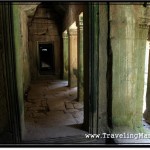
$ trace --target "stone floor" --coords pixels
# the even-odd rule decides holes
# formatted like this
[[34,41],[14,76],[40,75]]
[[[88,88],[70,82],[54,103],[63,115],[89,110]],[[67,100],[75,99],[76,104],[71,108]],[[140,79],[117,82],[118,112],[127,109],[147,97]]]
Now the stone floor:
[[66,86],[68,85],[67,81],[55,80],[40,80],[32,82],[32,83],[29,91],[27,100],[25,102],[25,129],[26,127],[25,138],[27,140],[31,139],[30,140],[43,138],[54,137],[68,136],[81,134],[85,135],[85,132],[76,127],[83,123],[83,104],[78,102],[77,101],[77,88],[70,88]]
[[[114,139],[115,143],[118,144],[127,144],[131,145],[129,144],[134,145],[134,144],[137,145],[150,145],[150,138],[136,138],[138,139],[134,138],[124,139],[125,138],[121,139],[117,138],[119,139]],[[150,136],[150,124],[147,123],[143,117],[142,121],[143,127],[144,131],[143,129],[144,132],[141,131],[140,133],[144,133],[146,137],[146,133],[148,135],[149,134]],[[132,131],[129,132],[128,130],[126,133],[130,132],[129,133],[137,134],[137,132],[135,133]]]
[[[32,83],[29,91],[27,100],[25,102],[25,128],[26,128],[25,132],[24,141],[28,143],[30,141],[37,143],[53,143],[54,141],[61,142],[59,141],[65,138],[69,142],[69,141],[72,142],[73,137],[77,137],[79,138],[75,138],[80,142],[81,141],[86,142],[85,140],[85,136],[86,132],[82,130],[83,116],[84,118],[83,109],[83,104],[78,102],[77,101],[77,88],[71,88],[67,87],[68,83],[66,81],[56,80],[40,79],[40,80],[33,82]],[[148,144],[150,143],[150,139],[116,139],[113,141],[117,144],[122,144],[137,143]],[[143,126],[150,131],[150,125],[146,123],[143,118]],[[98,143],[103,143],[106,141],[100,140],[102,141],[98,141]]]
[[143,117],[142,119],[142,123],[144,128],[148,130],[150,133],[150,124],[147,123]]

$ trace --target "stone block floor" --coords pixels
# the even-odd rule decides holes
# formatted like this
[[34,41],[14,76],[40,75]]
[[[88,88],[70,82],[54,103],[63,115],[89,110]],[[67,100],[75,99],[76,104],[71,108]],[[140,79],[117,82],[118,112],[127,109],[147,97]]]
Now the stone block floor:
[[[55,80],[41,80],[35,81],[31,83],[30,88],[27,99],[25,102],[25,139],[33,139],[46,138],[51,136],[52,134],[51,133],[57,137],[57,136],[61,136],[66,135],[67,130],[68,130],[70,136],[73,132],[74,134],[85,133],[79,129],[70,127],[72,126],[82,124],[84,115],[83,112],[83,103],[81,103],[77,102],[77,88],[71,88],[67,87],[68,83],[67,81]],[[68,126],[68,128],[65,127]]]
[[147,129],[150,133],[150,124],[146,122],[144,118],[142,118],[142,123],[145,129]]
[[[150,139],[148,138],[141,138],[133,139],[135,138],[130,139],[132,138],[126,139],[122,139],[124,138],[120,139],[119,138],[114,140],[116,144],[130,144],[128,145],[132,144],[130,145],[134,144],[132,145],[136,144],[139,145],[137,144],[142,145],[149,146],[150,144]],[[139,130],[139,133],[150,134],[150,124],[147,123],[143,117],[142,119],[143,129],[144,130],[140,132]],[[129,131],[131,132],[127,131],[126,133],[130,133],[137,134],[137,132]]]

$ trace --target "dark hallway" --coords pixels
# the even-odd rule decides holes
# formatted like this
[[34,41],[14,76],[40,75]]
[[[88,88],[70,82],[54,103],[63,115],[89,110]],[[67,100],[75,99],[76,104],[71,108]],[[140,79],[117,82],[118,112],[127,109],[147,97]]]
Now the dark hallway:
[[[83,45],[83,40],[81,41],[81,37],[77,35],[77,26],[76,21],[79,22],[79,16],[84,9],[84,4],[75,5],[70,3],[47,3],[43,2],[38,5],[33,5],[34,9],[34,13],[31,14],[30,10],[28,10],[28,14],[26,13],[28,25],[28,35],[26,32],[24,39],[28,45],[28,49],[25,50],[27,57],[24,57],[24,73],[24,91],[25,98],[24,109],[25,119],[24,117],[25,124],[24,137],[24,141],[32,141],[36,139],[39,140],[43,140],[47,138],[72,136],[79,135],[85,136],[83,125],[84,115],[84,105],[83,98],[85,97],[80,98],[80,92],[83,96],[83,91],[81,91],[83,84],[79,87],[78,82],[83,80],[78,73],[78,67],[77,52],[81,44]],[[69,34],[68,41],[63,41],[67,38],[64,36],[64,30],[68,30],[66,34]],[[28,6],[24,5],[24,8],[28,9]],[[77,5],[80,9],[76,11]],[[28,37],[28,41],[26,41],[25,37]],[[29,66],[26,65],[28,60]],[[71,17],[71,10],[73,13]],[[21,30],[25,33],[24,29]],[[70,46],[70,52],[68,50]],[[82,57],[79,59],[83,59]],[[67,77],[66,79],[65,74]],[[83,69],[82,72],[83,75]]]
[[9,3],[5,2],[0,2],[0,94],[0,143],[23,144],[56,144],[60,143],[73,144],[94,144],[98,145],[105,144],[111,144],[115,145],[124,144],[150,144],[150,69],[149,48],[148,44],[150,40],[150,8],[147,2],[131,3],[103,2],[13,2]]

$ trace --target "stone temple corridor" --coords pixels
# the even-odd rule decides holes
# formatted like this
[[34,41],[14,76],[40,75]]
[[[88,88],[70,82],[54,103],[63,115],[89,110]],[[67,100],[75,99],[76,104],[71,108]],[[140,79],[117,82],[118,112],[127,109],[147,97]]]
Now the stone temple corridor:
[[[26,132],[25,139],[30,140],[49,138],[68,136],[81,134],[86,133],[78,129],[82,128],[83,118],[84,117],[83,110],[83,102],[77,102],[77,88],[71,88],[67,86],[69,82],[53,79],[50,80],[49,79],[41,78],[40,79],[31,83],[27,98],[25,102],[25,120]],[[68,128],[66,127],[64,126],[68,126]],[[57,128],[57,132],[55,131]],[[74,128],[79,128],[77,129]]]
[[[37,144],[42,143],[46,144],[67,143],[74,143],[72,144],[85,143],[112,144],[116,145],[125,144],[148,144],[150,147],[150,48],[150,2],[123,2],[85,2],[81,1],[75,2],[52,1],[30,2],[23,2],[0,2],[0,146],[3,144]],[[143,138],[135,139],[135,137],[127,138],[122,138],[114,135],[123,135],[124,133],[134,135],[141,133],[149,136]],[[112,137],[100,137],[103,133]],[[97,134],[100,138],[96,139]],[[86,137],[85,134],[90,135]]]

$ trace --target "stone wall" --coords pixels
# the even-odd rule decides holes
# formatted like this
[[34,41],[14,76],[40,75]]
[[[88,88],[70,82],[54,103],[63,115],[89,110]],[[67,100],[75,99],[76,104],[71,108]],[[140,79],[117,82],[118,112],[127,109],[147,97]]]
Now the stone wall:
[[99,106],[99,113],[98,111],[99,117],[99,123],[98,121],[99,127],[99,132],[106,131],[108,127],[107,124],[107,107],[108,103],[107,96],[107,78],[107,61],[108,63],[107,55],[107,51],[108,45],[107,47],[108,33],[108,4],[107,6],[105,2],[105,5],[103,4],[99,6],[99,40],[99,92],[99,102],[98,108]]
[[[2,28],[2,24],[0,24],[0,143],[1,141],[2,136],[3,138],[4,131],[5,133],[8,129],[9,131],[8,125],[9,121],[8,119],[9,115],[8,117],[7,104],[7,97],[6,93],[7,95],[6,81],[5,70],[6,72],[5,67],[4,55],[3,42],[3,38],[2,31],[3,33]],[[1,17],[2,12],[1,14],[2,8],[0,4],[0,22],[2,22],[2,15]]]
[[22,118],[20,118],[22,130],[22,135],[24,132],[24,101],[23,97],[24,93],[23,93],[24,91],[23,86],[24,80],[23,82],[24,78],[24,76],[23,69],[24,71],[23,64],[23,53],[22,46],[21,29],[21,25],[20,10],[20,6],[15,4],[13,6],[13,19],[14,35],[14,44],[15,48],[16,68],[16,78],[17,82],[18,98],[19,103],[20,117]]
[[28,27],[29,29],[29,47],[30,61],[31,79],[33,79],[33,80],[37,78],[39,74],[39,69],[38,71],[39,65],[39,58],[38,43],[53,43],[54,45],[54,55],[55,73],[59,78],[60,74],[60,49],[61,51],[60,42],[60,36],[58,32],[57,26],[55,21],[50,19],[46,19],[47,17],[51,17],[51,13],[47,13],[46,9],[39,6],[32,20],[31,18],[29,21],[30,22]]
[[[18,53],[20,53],[20,65],[22,65],[22,68],[18,70],[21,72],[22,70],[22,76],[23,92],[25,92],[29,86],[31,78],[29,58],[28,41],[28,15],[33,15],[34,12],[37,6],[37,4],[23,3],[13,3],[14,10],[18,12],[13,16],[15,17],[14,19],[18,24],[17,29],[16,27],[15,33],[16,35],[19,31],[18,40],[21,42],[16,44],[21,46],[19,46],[20,49]],[[18,17],[16,20],[16,15],[18,15]],[[15,25],[15,22],[14,23]]]
[[28,43],[28,28],[27,24],[28,22],[28,18],[26,13],[23,8],[23,5],[20,5],[20,24],[21,28],[20,26],[21,30],[20,28],[21,32],[21,48],[23,60],[23,91],[25,92],[29,86],[30,82],[30,69],[29,58]]

